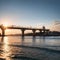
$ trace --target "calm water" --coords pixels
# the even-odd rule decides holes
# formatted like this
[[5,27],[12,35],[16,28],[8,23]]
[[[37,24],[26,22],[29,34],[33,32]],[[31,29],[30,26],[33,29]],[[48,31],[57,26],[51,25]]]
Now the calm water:
[[0,37],[0,60],[60,60],[60,36],[50,37],[45,37],[35,36],[37,37],[29,36],[22,37],[20,36],[8,36],[4,37]]

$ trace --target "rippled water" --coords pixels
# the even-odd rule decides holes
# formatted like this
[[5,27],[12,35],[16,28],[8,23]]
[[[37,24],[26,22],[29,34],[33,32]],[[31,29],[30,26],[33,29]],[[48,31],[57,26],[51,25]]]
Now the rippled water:
[[22,37],[20,36],[6,36],[4,37],[0,37],[0,60],[60,60],[60,36],[58,36],[52,37],[54,36],[50,37],[45,37],[35,36],[37,37],[29,36]]

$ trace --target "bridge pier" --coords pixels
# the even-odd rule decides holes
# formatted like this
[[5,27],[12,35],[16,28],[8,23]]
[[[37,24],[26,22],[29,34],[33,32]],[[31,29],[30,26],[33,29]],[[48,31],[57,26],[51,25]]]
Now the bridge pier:
[[2,29],[2,36],[5,36],[5,31],[6,30]]
[[2,36],[5,36],[5,30],[6,28],[2,25],[1,24]]
[[22,36],[24,36],[24,33],[25,29],[21,29],[22,33]]
[[43,33],[45,33],[45,30],[43,30]]
[[45,33],[45,26],[43,26],[43,33]]
[[42,32],[42,30],[38,30],[40,31],[41,34]]
[[49,34],[49,30],[46,30],[46,33]]
[[39,32],[40,34],[38,35],[42,35],[42,30],[40,28]]
[[33,36],[35,36],[35,34],[36,30],[34,29],[31,31],[33,32]]

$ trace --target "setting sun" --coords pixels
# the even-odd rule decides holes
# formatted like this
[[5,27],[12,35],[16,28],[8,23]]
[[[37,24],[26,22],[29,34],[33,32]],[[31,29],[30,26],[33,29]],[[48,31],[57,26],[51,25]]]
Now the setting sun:
[[8,27],[9,26],[8,22],[7,22],[3,23],[3,25],[4,27]]

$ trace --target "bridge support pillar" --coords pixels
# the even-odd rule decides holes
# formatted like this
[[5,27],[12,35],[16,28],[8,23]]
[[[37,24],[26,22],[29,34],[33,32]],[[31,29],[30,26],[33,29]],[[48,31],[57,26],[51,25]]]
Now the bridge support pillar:
[[5,30],[2,30],[2,36],[5,36]]
[[46,30],[46,33],[49,34],[49,30]]
[[38,30],[40,31],[41,34],[42,32],[42,30]]
[[5,30],[6,28],[2,25],[1,24],[2,36],[5,36]]
[[42,35],[42,30],[38,30],[40,31],[40,35]]
[[33,30],[33,36],[35,36],[36,29],[35,31],[33,28],[32,32]]
[[45,26],[43,26],[43,33],[45,33]]
[[45,33],[45,30],[43,30],[43,33]]
[[22,36],[24,36],[24,33],[25,29],[21,29],[22,33]]

